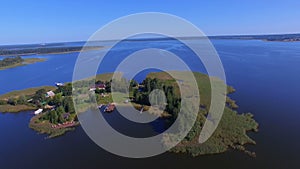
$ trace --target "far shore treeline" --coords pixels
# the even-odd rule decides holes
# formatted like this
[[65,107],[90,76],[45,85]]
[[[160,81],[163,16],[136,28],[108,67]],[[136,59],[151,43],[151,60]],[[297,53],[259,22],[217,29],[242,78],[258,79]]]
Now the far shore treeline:
[[38,47],[26,48],[22,48],[22,46],[21,46],[17,48],[0,48],[0,56],[13,56],[26,55],[41,54],[45,54],[62,53],[66,53],[79,52],[83,50],[95,50],[103,48],[103,46],[88,46],[83,48],[83,46],[77,46],[59,47]]

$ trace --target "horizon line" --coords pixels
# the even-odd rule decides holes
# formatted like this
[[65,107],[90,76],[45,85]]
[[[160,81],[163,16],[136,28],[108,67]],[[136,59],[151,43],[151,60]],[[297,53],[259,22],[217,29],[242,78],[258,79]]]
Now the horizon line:
[[[186,36],[174,37],[177,38],[213,38],[232,37],[241,37],[254,36],[252,37],[259,36],[275,36],[294,35],[300,35],[300,32],[296,32],[298,33],[281,33],[259,34],[229,34],[211,35],[198,37],[194,36]],[[63,43],[74,43],[87,42],[87,40],[76,40],[72,41],[65,41],[41,42],[25,43],[7,44],[0,44],[1,47],[6,46],[18,46],[35,45],[40,45],[44,44],[44,45],[48,44]],[[161,39],[165,39],[174,38],[172,37],[142,37],[144,38],[139,38],[125,39],[129,41],[140,40],[150,40]],[[99,42],[114,41],[118,41],[121,39],[105,39],[107,40],[92,41],[95,42]]]

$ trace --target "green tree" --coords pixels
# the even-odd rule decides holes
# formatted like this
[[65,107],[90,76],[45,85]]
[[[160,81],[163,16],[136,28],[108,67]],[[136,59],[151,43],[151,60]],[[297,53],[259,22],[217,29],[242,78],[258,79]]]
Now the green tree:
[[38,103],[44,102],[46,99],[46,90],[45,89],[41,89],[37,91],[36,91],[33,97],[33,102],[37,104]]
[[21,63],[25,60],[23,59],[19,56],[15,56],[17,57],[7,57],[1,60],[0,61],[0,67],[3,67],[13,65],[19,63]]
[[105,89],[106,92],[109,93],[111,92],[111,80],[110,82],[106,82],[105,85],[106,86]]
[[131,89],[138,86],[138,82],[134,80],[130,80],[130,89]]
[[71,113],[75,113],[75,110],[73,102],[72,97],[68,96],[69,97],[65,97],[63,100],[63,106],[65,111]]
[[22,95],[18,98],[17,103],[20,104],[27,104],[27,100],[26,96]]
[[15,98],[9,98],[7,102],[8,104],[16,106],[14,105],[17,105],[17,99]]
[[57,90],[56,89],[55,93],[62,93],[63,96],[71,96],[72,94],[72,84],[70,83],[68,83],[63,86],[59,86]]
[[146,80],[145,89],[146,92],[149,93],[151,92],[151,80],[147,78]]
[[58,124],[58,116],[55,110],[51,110],[53,111],[50,111],[49,115],[49,119],[51,123],[56,124]]
[[65,122],[65,118],[64,120],[63,115],[65,112],[64,108],[61,106],[60,106],[56,109],[56,113],[58,117],[58,123],[64,123]]
[[0,105],[3,105],[7,104],[7,101],[3,100],[0,100]]
[[62,93],[58,93],[53,97],[52,101],[55,106],[59,106],[62,105],[63,97],[62,98]]

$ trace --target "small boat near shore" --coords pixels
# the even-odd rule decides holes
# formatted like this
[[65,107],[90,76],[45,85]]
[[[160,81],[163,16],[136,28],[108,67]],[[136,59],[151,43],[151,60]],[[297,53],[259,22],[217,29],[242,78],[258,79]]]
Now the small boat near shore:
[[55,85],[57,87],[64,86],[64,83],[58,82],[56,82]]
[[37,115],[43,112],[43,109],[39,109],[35,111],[32,113],[35,115]]
[[109,113],[113,111],[114,111],[115,107],[115,104],[111,103],[107,105],[106,106],[104,110],[104,112],[108,112]]

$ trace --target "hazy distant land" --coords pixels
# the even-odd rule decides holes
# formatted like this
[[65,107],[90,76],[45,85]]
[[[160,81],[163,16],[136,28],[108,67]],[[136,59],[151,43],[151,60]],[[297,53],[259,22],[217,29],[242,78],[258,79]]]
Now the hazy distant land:
[[241,35],[223,36],[209,36],[210,39],[229,39],[246,40],[255,40],[272,41],[289,42],[300,41],[300,34],[276,34],[272,35]]
[[84,47],[82,46],[61,46],[53,47],[49,45],[44,47],[42,45],[38,45],[38,47],[34,46],[35,47],[28,47],[24,48],[23,45],[17,45],[17,46],[13,48],[8,46],[2,46],[0,49],[0,56],[16,56],[29,55],[33,55],[40,54],[38,55],[45,54],[50,54],[69,53],[78,52],[92,50],[98,50],[104,47],[102,46],[90,46],[82,48]]
[[[0,56],[20,56],[24,55],[47,54],[69,53],[91,50],[98,50],[103,48],[106,46],[100,46],[96,43],[101,41],[95,41],[94,45],[84,47],[85,41],[81,41],[79,42],[74,42],[56,43],[38,44],[16,45],[8,45],[0,46]],[[293,42],[300,41],[300,34],[273,34],[271,35],[232,35],[212,36],[208,36],[209,39],[218,39],[231,40],[229,39],[238,40],[259,40],[268,41],[289,42]],[[126,41],[151,41],[168,40],[172,40],[175,38],[161,37],[150,37],[146,38],[126,39]],[[204,37],[180,37],[180,39],[200,39]],[[105,40],[101,42],[114,41],[118,41],[116,40]],[[78,45],[71,45],[75,43],[81,43]]]

